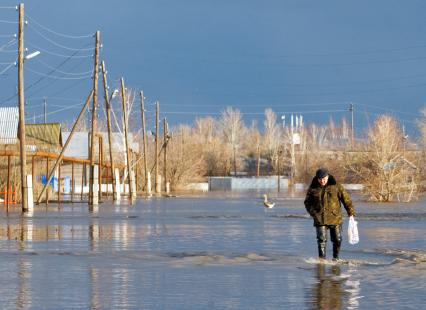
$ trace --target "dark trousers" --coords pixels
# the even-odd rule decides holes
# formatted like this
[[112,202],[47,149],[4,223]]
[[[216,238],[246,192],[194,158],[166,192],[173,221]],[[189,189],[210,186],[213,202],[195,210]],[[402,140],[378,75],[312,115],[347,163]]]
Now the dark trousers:
[[342,225],[322,225],[320,226],[316,226],[318,248],[319,258],[326,258],[326,251],[327,233],[328,229],[330,231],[330,235],[333,246],[333,259],[339,259],[339,253],[342,240]]

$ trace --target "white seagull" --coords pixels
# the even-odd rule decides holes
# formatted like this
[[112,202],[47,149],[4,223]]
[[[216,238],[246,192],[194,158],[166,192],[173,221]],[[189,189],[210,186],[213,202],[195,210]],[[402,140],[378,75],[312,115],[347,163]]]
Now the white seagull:
[[275,205],[275,203],[273,202],[268,201],[267,195],[265,194],[263,195],[264,199],[264,203],[263,201],[265,208],[266,208],[270,209],[274,207]]

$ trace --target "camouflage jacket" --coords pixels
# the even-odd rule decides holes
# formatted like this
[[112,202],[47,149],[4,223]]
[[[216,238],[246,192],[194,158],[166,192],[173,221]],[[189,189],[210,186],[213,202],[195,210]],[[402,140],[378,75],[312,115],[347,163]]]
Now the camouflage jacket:
[[340,183],[337,183],[335,179],[332,175],[329,175],[328,183],[322,188],[315,176],[310,186],[307,191],[306,197],[304,201],[305,207],[308,212],[314,220],[314,226],[327,225],[338,225],[342,224],[343,220],[341,209],[341,205],[342,203],[349,217],[350,216],[355,215],[355,210],[349,195]]

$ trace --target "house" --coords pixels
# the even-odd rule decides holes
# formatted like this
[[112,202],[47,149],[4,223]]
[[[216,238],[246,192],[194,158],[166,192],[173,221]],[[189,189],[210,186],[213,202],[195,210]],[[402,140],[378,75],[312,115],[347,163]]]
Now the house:
[[45,123],[43,124],[26,124],[26,144],[28,148],[33,151],[41,151],[55,153],[59,153],[63,147],[61,129],[61,124],[57,123]]

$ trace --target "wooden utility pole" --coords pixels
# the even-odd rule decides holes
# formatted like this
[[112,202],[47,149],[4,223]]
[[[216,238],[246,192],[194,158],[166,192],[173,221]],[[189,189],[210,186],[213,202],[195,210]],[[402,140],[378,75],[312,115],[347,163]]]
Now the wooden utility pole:
[[354,105],[351,103],[350,102],[349,110],[351,113],[351,149],[353,149],[354,143]]
[[115,183],[114,172],[115,167],[114,166],[113,152],[112,141],[111,117],[110,115],[111,109],[108,88],[105,65],[104,61],[102,61],[103,84],[104,90],[104,95],[106,106],[107,125],[108,129],[108,139],[109,149],[110,169],[110,173],[112,178],[113,196],[113,200],[115,201],[117,200],[117,196]]
[[144,100],[144,96],[143,91],[140,92],[141,108],[142,125],[143,135],[143,148],[144,164],[144,168],[145,186],[145,190],[148,191],[147,185],[148,183],[148,172],[147,155],[148,151],[147,150],[147,143],[146,128],[145,113]]
[[96,32],[95,47],[94,67],[93,86],[93,95],[92,118],[91,135],[89,152],[90,158],[90,168],[89,191],[89,205],[92,205],[94,202],[93,198],[94,174],[95,152],[94,147],[96,145],[95,140],[97,129],[97,102],[98,86],[99,64],[99,58],[100,36],[100,32],[98,31]]
[[44,98],[44,122],[46,125],[47,121],[47,98]]
[[[49,174],[48,178],[46,179],[46,183],[41,192],[38,199],[37,198],[37,203],[40,203],[41,199],[47,188],[53,176],[55,170],[61,162],[65,152],[69,144],[77,126],[79,124],[80,120],[84,114],[84,113],[88,106],[90,101],[92,98],[94,91],[93,93],[93,89],[86,101],[84,106],[81,111],[77,119],[74,124],[72,129],[57,159],[54,166]],[[46,201],[47,199],[47,194],[46,196]],[[47,160],[48,162],[48,157]]]
[[158,173],[159,169],[158,164],[159,146],[159,103],[157,100],[156,105],[156,126],[155,145],[155,181],[154,183],[155,185],[156,190],[157,188]]
[[164,183],[164,188],[166,191],[167,183],[167,155],[168,137],[168,127],[167,120],[165,117],[163,121],[163,125],[164,147],[163,167]]
[[25,111],[24,104],[25,106],[24,89],[24,5],[22,2],[19,6],[19,20],[18,43],[18,86],[19,108],[19,129],[20,151],[20,161],[21,183],[21,194],[22,212],[28,212],[28,203],[27,199],[28,195],[28,191],[26,173],[26,142],[25,119]]
[[6,207],[8,213],[9,211],[9,203],[11,199],[10,181],[11,163],[11,157],[12,156],[8,155],[8,161],[7,180],[7,185],[5,197],[6,199]]
[[98,138],[98,161],[99,162],[98,167],[98,176],[99,180],[98,182],[99,186],[98,193],[99,201],[103,200],[102,199],[102,175],[103,157],[103,139],[101,135],[99,135]]
[[260,173],[260,147],[261,146],[257,145],[257,162],[256,167],[257,165],[256,172],[256,176],[259,177]]
[[125,138],[126,155],[127,163],[127,172],[129,183],[129,192],[130,202],[132,202],[133,193],[132,190],[131,181],[132,183],[131,176],[131,164],[129,148],[128,135],[128,119],[127,115],[126,96],[125,91],[124,80],[125,79],[121,78],[121,86],[122,104],[124,124],[123,123]]

